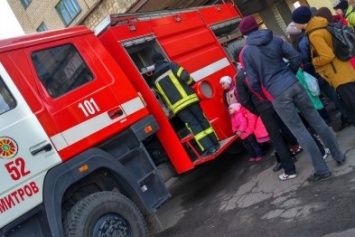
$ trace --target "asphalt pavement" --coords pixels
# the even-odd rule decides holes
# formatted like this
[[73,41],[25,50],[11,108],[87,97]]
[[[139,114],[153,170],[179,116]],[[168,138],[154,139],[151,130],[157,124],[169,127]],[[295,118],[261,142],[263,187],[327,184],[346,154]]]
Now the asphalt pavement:
[[169,190],[173,197],[160,208],[157,214],[165,230],[153,236],[156,237],[180,237],[184,236],[203,237],[257,237],[262,236],[281,237],[355,237],[355,127],[350,126],[336,133],[342,151],[346,152],[347,162],[344,166],[338,167],[330,155],[326,160],[332,172],[332,179],[311,183],[306,179],[314,172],[309,158],[304,151],[297,155],[298,160],[296,164],[298,175],[295,179],[284,181],[279,181],[278,176],[283,171],[275,172],[271,171],[275,164],[275,159],[272,148],[268,149],[265,159],[259,163],[249,162],[247,154],[224,154],[219,158],[185,174],[176,177],[169,181]]

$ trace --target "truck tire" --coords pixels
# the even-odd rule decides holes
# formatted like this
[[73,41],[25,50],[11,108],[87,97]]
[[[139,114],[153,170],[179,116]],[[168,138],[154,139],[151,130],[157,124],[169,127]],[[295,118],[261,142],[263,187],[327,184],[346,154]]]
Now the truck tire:
[[104,192],[94,193],[84,198],[74,205],[68,213],[64,221],[64,230],[67,237],[90,237],[111,236],[134,237],[145,237],[147,230],[143,216],[135,204],[125,196],[119,193],[106,191]]

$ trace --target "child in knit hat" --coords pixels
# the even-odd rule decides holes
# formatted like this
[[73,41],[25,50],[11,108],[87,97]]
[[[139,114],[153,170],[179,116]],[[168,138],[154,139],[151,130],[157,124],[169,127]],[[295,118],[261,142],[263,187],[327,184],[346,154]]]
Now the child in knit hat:
[[336,14],[342,15],[344,16],[346,9],[347,11],[348,6],[348,2],[345,0],[339,0],[334,4],[333,9],[335,10]]
[[[342,4],[334,5],[333,9],[335,10],[335,15],[333,17],[334,19],[334,23],[337,24],[339,22],[341,22],[342,25],[347,26],[348,26],[348,23],[346,19],[345,18],[345,12],[348,5],[347,1],[342,1],[340,2],[344,4]],[[342,8],[344,7],[340,6],[345,4],[346,6],[346,8]]]
[[229,112],[231,117],[232,129],[235,134],[239,136],[242,140],[244,145],[246,149],[250,155],[250,161],[261,161],[263,158],[263,151],[261,145],[257,141],[254,135],[254,130],[256,122],[257,116],[251,113],[243,107],[238,103],[232,103],[229,107]]
[[235,84],[230,76],[224,76],[219,80],[220,84],[223,89],[224,90],[223,95],[224,102],[227,107],[231,104],[233,103],[237,103],[238,101],[237,97],[238,98],[236,89]]

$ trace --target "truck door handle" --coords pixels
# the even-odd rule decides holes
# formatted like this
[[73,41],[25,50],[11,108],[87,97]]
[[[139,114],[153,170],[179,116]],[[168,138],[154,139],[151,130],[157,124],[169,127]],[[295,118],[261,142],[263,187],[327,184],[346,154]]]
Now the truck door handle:
[[111,119],[114,119],[123,115],[123,112],[121,108],[119,107],[120,108],[116,108],[112,110],[108,111],[108,114]]
[[35,150],[31,151],[31,154],[34,155],[35,155],[43,151],[46,152],[50,151],[51,149],[52,151],[52,145],[48,143],[48,144],[45,145]]

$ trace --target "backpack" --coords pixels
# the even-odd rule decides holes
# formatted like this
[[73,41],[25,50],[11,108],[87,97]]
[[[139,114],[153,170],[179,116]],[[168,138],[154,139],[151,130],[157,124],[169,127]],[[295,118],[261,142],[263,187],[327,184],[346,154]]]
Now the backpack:
[[329,25],[326,27],[316,28],[312,30],[308,33],[308,37],[313,31],[320,29],[327,29],[330,33],[332,35],[334,51],[335,56],[339,59],[343,61],[348,61],[350,58],[355,57],[355,30],[350,27],[342,25],[340,21],[338,24],[334,25]]
[[355,32],[353,28],[339,24],[338,24],[334,26],[330,25],[326,27],[331,34],[333,39],[334,52],[337,58],[338,58],[343,61],[348,61],[350,58],[355,56]]

